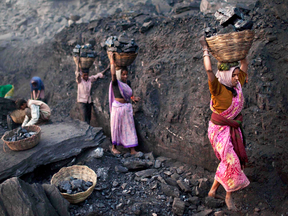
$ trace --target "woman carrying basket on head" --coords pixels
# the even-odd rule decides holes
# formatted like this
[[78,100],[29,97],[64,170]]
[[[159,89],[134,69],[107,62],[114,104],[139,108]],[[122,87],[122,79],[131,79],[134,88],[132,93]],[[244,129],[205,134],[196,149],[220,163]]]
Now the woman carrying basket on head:
[[207,72],[209,88],[211,95],[210,107],[213,112],[209,123],[208,136],[217,157],[220,161],[215,176],[214,182],[208,194],[211,197],[219,198],[221,197],[215,194],[220,184],[225,188],[226,192],[225,201],[229,210],[237,210],[232,198],[231,193],[246,187],[250,183],[243,171],[248,160],[245,149],[245,143],[241,125],[243,119],[241,112],[244,102],[244,98],[242,92],[242,87],[245,81],[247,75],[248,63],[246,59],[241,60],[241,67],[239,68],[236,63],[218,63],[218,70],[215,76],[212,70],[207,43],[203,35],[199,41],[203,48],[204,54],[203,54],[205,70]]
[[126,148],[130,148],[132,154],[137,154],[134,147],[138,146],[138,140],[136,132],[135,125],[133,117],[133,109],[130,100],[137,102],[141,99],[138,97],[134,97],[131,87],[131,83],[128,79],[127,81],[128,73],[127,67],[121,67],[116,72],[116,65],[115,67],[114,57],[112,52],[108,52],[108,55],[110,62],[112,81],[109,88],[109,98],[110,116],[111,114],[110,120],[111,128],[112,146],[111,150],[113,154],[120,154],[120,152],[116,149],[116,145],[121,145]]

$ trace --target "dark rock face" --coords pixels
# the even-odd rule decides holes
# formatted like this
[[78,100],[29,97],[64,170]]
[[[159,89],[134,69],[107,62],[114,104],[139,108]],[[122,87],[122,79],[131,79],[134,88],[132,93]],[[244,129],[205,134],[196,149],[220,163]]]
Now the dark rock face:
[[0,186],[0,215],[20,216],[35,216],[39,215],[44,216],[69,216],[68,209],[69,203],[63,198],[59,192],[57,193],[58,189],[54,186],[50,185],[46,185],[42,187],[40,184],[34,184],[30,185],[19,179],[15,177],[4,181]]

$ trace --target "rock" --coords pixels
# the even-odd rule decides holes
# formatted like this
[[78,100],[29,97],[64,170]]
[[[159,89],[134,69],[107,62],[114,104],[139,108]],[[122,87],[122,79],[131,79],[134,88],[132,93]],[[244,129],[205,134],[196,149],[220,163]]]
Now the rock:
[[19,29],[22,25],[27,25],[28,21],[28,20],[29,19],[25,18],[21,20],[15,24],[15,30]]
[[69,215],[68,210],[70,203],[65,199],[63,199],[63,197],[60,193],[58,189],[53,185],[49,184],[43,184],[42,186],[44,190],[47,197],[54,208],[55,208],[59,215],[63,216],[67,216]]
[[[60,211],[62,216],[66,216],[70,215],[68,209],[69,203],[60,195],[55,186],[44,186],[46,190],[39,184],[28,184],[18,178],[14,177],[3,182],[0,186],[0,215],[8,215],[35,216],[39,215],[44,216],[59,215]],[[15,204],[15,207],[12,206]]]
[[200,212],[196,214],[193,215],[197,216],[206,216],[210,214],[213,210],[211,209],[207,209],[205,210]]
[[143,153],[141,151],[137,152],[134,156],[136,158],[140,158],[140,159],[144,158],[144,153]]
[[154,26],[154,22],[152,20],[148,22],[145,22],[140,29],[140,32],[143,33],[147,32],[148,30]]
[[108,177],[108,175],[109,167],[101,167],[103,168],[98,168],[96,172],[97,176],[97,178],[101,178],[101,180],[106,181]]
[[190,189],[189,185],[187,185],[184,181],[180,180],[177,180],[177,183],[181,190],[185,192],[189,192],[190,194],[191,191],[191,187]]
[[71,182],[72,190],[75,190],[82,187],[82,180],[80,179],[75,179],[77,180],[72,180]]
[[112,186],[115,187],[116,187],[120,184],[116,181],[117,180],[113,181]]
[[218,9],[223,8],[229,6],[235,6],[235,4],[237,8],[239,3],[242,3],[239,6],[248,8],[251,10],[255,5],[257,1],[258,0],[243,0],[239,1],[235,0],[224,1],[220,0],[202,0],[200,6],[200,11],[205,14],[214,14]]
[[70,27],[76,23],[72,20],[68,20],[68,26]]
[[162,183],[161,185],[161,189],[166,196],[171,196],[177,198],[180,196],[180,192],[178,188],[173,186],[167,185]]
[[223,1],[217,0],[202,0],[200,6],[200,11],[205,14],[211,13],[212,14],[213,14],[220,8],[224,6],[227,6],[227,4],[224,5],[222,2]]
[[177,7],[176,5],[174,10],[176,14],[179,14],[187,11],[194,10],[199,10],[200,8],[200,4],[196,2],[192,2],[194,3],[184,4],[186,3],[182,4],[177,4]]
[[170,160],[172,159],[162,156],[161,156],[156,159],[161,162],[162,162],[162,163],[166,161]]
[[53,19],[53,21],[57,23],[57,22],[61,22],[63,18],[64,17],[58,16],[60,15],[55,15]]
[[[77,121],[66,121],[66,122],[41,125],[41,130],[46,132],[41,134],[41,138],[40,143],[28,151],[12,151],[7,148],[5,153],[1,148],[0,153],[0,182],[12,176],[20,176],[26,173],[32,172],[37,167],[64,160],[80,154],[82,150],[91,147],[95,147],[102,143],[105,138],[102,131],[102,128],[94,128],[83,122]],[[95,139],[88,141],[84,141],[91,137],[95,137]]]
[[176,173],[175,173],[171,175],[171,178],[176,181],[181,177]]
[[79,20],[80,20],[81,17],[78,15],[71,15],[70,18],[71,21],[75,22]]
[[177,181],[169,177],[164,180],[168,183],[166,184],[168,184],[172,186],[178,186]]
[[259,212],[262,211],[258,208],[255,208],[254,211],[255,212]]
[[157,160],[155,160],[154,167],[157,169],[161,167],[162,163],[161,161]]
[[218,9],[214,15],[217,20],[220,21],[220,25],[225,26],[232,24],[232,25],[239,19],[243,19],[244,17],[244,16],[240,11],[238,8],[231,6],[226,6],[228,7]]
[[225,204],[223,200],[219,199],[216,199],[212,197],[207,196],[205,199],[205,206],[209,207],[210,208],[219,208],[223,206],[225,205],[223,204]]
[[181,216],[183,215],[185,208],[185,202],[181,201],[180,198],[174,198],[174,200],[172,206],[172,210],[174,214]]
[[136,215],[140,215],[142,211],[141,212],[141,207],[142,203],[137,203],[133,204],[132,208],[132,212]]
[[176,170],[177,174],[179,174],[179,175],[183,173],[184,171],[184,166],[180,166],[182,167],[178,167]]
[[147,152],[144,156],[146,157],[144,158],[151,161],[155,161],[155,159],[152,152],[148,153]]
[[12,40],[14,35],[13,33],[8,33],[6,34],[0,35],[0,41],[3,40]]
[[128,160],[124,161],[123,165],[127,168],[128,168],[128,170],[144,169],[146,169],[148,167],[147,163],[145,161],[141,160],[137,160],[129,158],[130,159],[126,159]]
[[168,176],[171,176],[172,174],[172,172],[170,171],[164,171],[164,174]]
[[214,216],[224,216],[225,214],[225,212],[223,211],[218,211],[214,213]]
[[87,157],[88,158],[99,158],[103,157],[104,153],[103,148],[99,147],[97,148],[90,153]]
[[128,168],[118,165],[116,166],[115,167],[115,171],[118,172],[123,173],[127,173],[128,172]]
[[146,169],[148,170],[143,170],[135,173],[136,176],[139,177],[143,178],[150,177],[156,172],[158,171],[155,169]]
[[195,196],[193,197],[189,194],[188,202],[192,203],[194,205],[199,205],[200,203],[200,199],[199,198]]
[[199,184],[199,188],[202,190],[209,190],[209,182],[207,178],[200,178],[202,179],[198,179]]

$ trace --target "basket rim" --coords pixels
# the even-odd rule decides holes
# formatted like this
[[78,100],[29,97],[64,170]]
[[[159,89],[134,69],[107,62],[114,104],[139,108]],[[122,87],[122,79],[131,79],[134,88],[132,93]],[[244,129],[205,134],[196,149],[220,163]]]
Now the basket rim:
[[243,34],[247,32],[252,33],[254,34],[254,30],[247,29],[242,31],[237,32],[233,32],[221,34],[218,34],[210,37],[206,37],[205,40],[212,40],[220,36],[225,36],[223,35],[227,36],[230,35]]
[[[11,145],[11,144],[14,145],[19,144],[24,141],[28,141],[26,140],[31,139],[36,136],[41,132],[41,128],[39,126],[35,125],[33,125],[29,126],[26,126],[23,128],[27,127],[31,127],[31,126],[35,127],[36,127],[37,131],[29,131],[31,132],[35,132],[37,133],[31,136],[32,137],[25,138],[21,140],[13,141],[8,141],[4,139],[8,134],[8,133],[3,135],[1,139],[4,142],[8,145],[8,144]],[[7,131],[10,132],[14,130],[9,130],[11,131]]]

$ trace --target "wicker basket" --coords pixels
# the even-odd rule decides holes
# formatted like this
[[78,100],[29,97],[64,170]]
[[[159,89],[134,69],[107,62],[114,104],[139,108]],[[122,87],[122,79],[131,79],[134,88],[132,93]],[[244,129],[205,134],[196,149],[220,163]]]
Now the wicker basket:
[[207,38],[206,39],[207,43],[212,54],[219,62],[233,62],[238,61],[244,59],[247,55],[252,44],[254,37],[254,31],[250,30],[247,30],[243,31],[217,35]]
[[[90,68],[93,64],[93,63],[95,60],[95,58],[81,57],[80,58],[80,68],[85,69],[86,69]],[[73,58],[73,59],[76,64],[78,64],[77,59],[74,55]]]
[[86,166],[74,165],[75,166],[65,167],[61,168],[60,171],[53,175],[52,179],[51,180],[51,184],[53,184],[57,187],[61,181],[69,180],[71,176],[72,177],[86,181],[90,181],[94,184],[92,186],[88,188],[85,192],[80,192],[75,194],[61,193],[63,197],[71,203],[74,204],[79,203],[83,201],[89,196],[90,196],[94,189],[96,185],[97,180],[97,176],[95,172],[93,170]]
[[125,66],[129,66],[133,63],[136,58],[138,54],[139,53],[122,53],[114,52],[114,58],[116,66],[121,67]]
[[24,127],[27,131],[32,132],[36,132],[36,134],[31,136],[31,137],[23,139],[24,140],[14,141],[7,141],[6,139],[9,137],[13,136],[17,129],[15,129],[6,133],[2,136],[2,140],[4,143],[3,149],[5,150],[4,145],[5,147],[5,143],[11,150],[17,151],[26,150],[34,147],[39,143],[41,135],[41,129],[40,127],[36,125],[31,125],[33,126],[28,126]]

